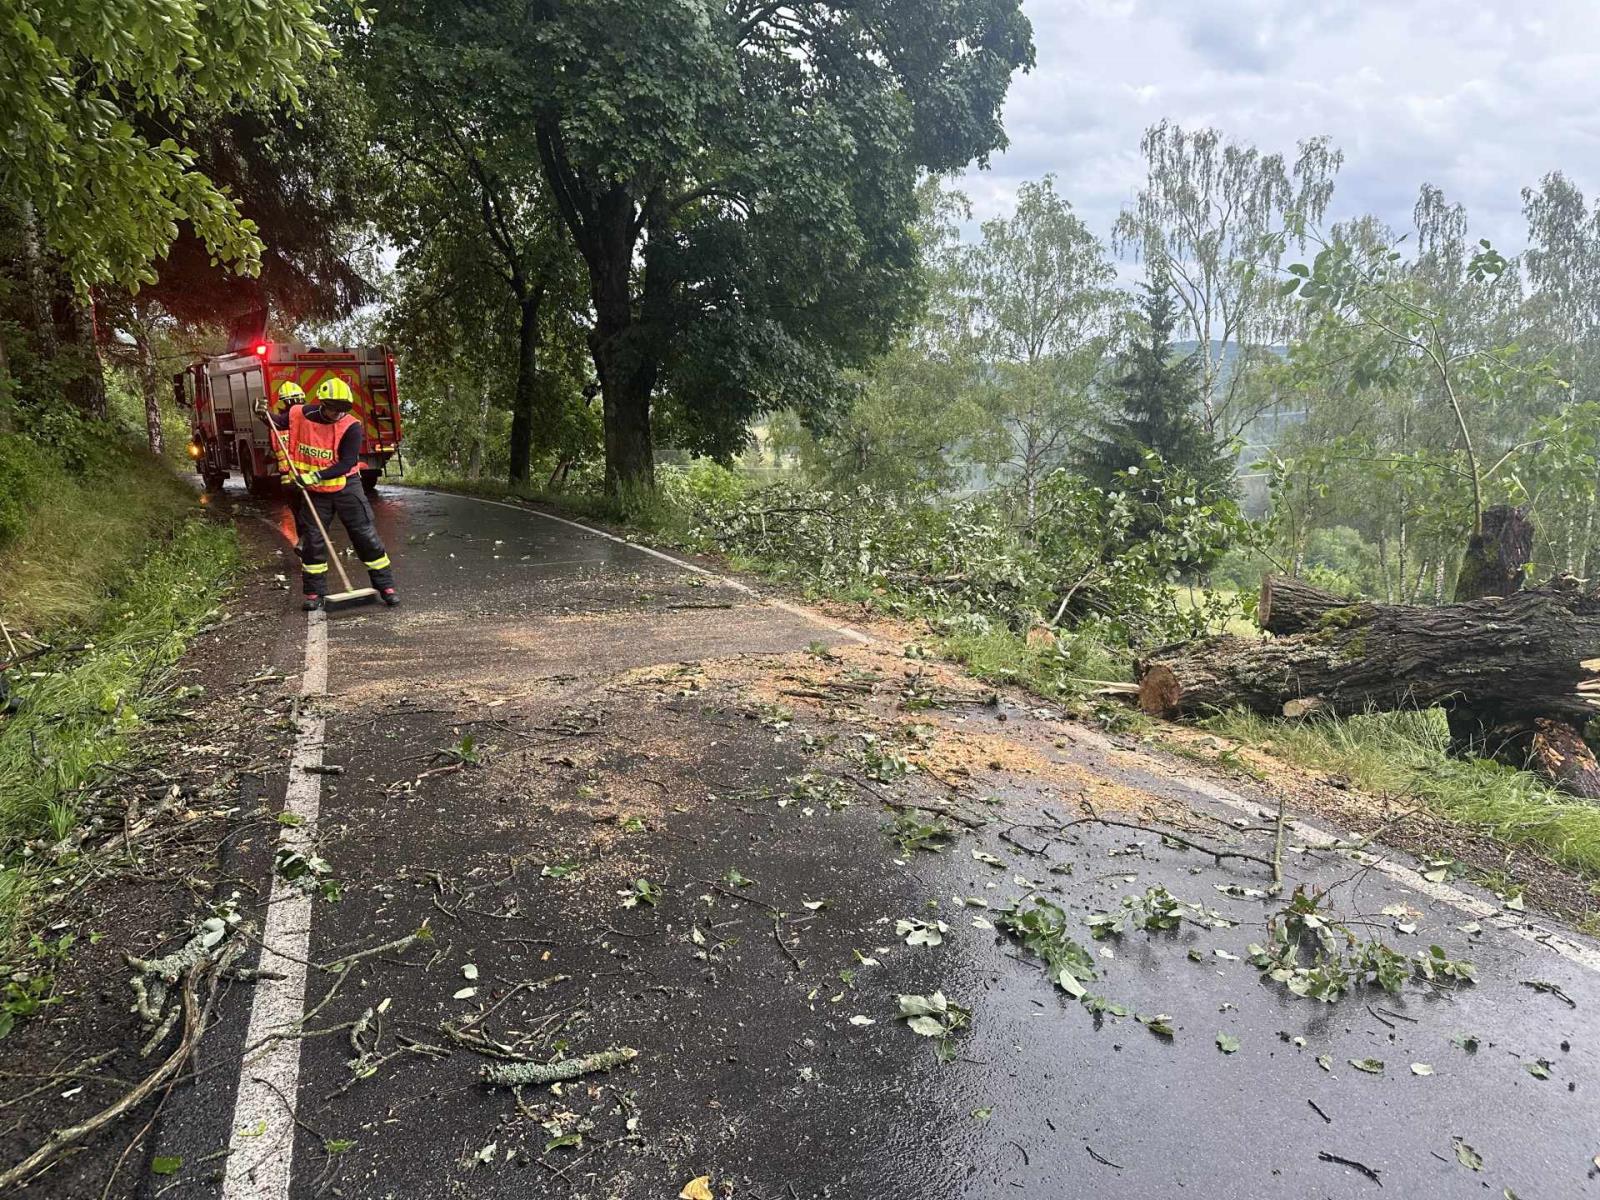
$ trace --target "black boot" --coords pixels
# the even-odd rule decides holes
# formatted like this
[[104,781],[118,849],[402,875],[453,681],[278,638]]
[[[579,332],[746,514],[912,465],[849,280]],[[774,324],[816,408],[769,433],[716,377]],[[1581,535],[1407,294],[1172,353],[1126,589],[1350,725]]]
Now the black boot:
[[308,594],[304,596],[302,607],[303,611],[310,612],[324,609],[324,599],[321,595]]
[[389,607],[394,607],[400,605],[400,599],[396,590],[393,586],[380,589],[380,596],[384,604]]

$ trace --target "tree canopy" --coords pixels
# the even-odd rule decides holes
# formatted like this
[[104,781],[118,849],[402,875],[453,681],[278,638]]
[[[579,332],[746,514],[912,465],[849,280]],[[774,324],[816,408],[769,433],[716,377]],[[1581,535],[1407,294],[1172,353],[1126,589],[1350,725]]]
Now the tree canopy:
[[773,5],[746,0],[728,5],[602,0],[528,6],[506,0],[470,6],[448,0],[404,0],[386,8],[373,26],[374,38],[400,36],[451,59],[479,123],[511,144],[536,148],[544,188],[585,268],[593,324],[588,338],[603,399],[607,477],[613,488],[650,481],[653,470],[652,408],[669,416],[678,440],[695,451],[725,456],[742,446],[750,419],[777,408],[818,409],[839,398],[842,370],[885,348],[914,298],[918,266],[911,236],[918,171],[960,168],[1004,145],[999,111],[1014,71],[1032,63],[1030,28],[1017,0],[873,0],[865,4]]
[[[254,225],[242,216],[235,201],[197,167],[198,154],[190,138],[195,120],[249,96],[295,103],[307,74],[326,59],[331,43],[316,0],[286,0],[264,5],[248,0],[26,0],[0,24],[0,57],[7,85],[0,92],[0,127],[8,131],[0,147],[0,192],[35,215],[45,250],[59,257],[80,289],[111,281],[129,287],[154,281],[153,264],[177,236],[177,222],[188,221],[211,255],[249,272],[257,267],[261,249]],[[159,138],[140,129],[151,116],[170,132]]]

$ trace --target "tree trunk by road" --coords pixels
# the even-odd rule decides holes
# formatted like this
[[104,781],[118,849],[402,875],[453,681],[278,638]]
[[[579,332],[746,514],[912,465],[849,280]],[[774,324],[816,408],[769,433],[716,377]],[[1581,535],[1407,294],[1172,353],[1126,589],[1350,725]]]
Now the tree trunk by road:
[[1442,607],[1359,605],[1326,611],[1313,633],[1270,641],[1233,637],[1210,638],[1156,651],[1139,664],[1141,707],[1157,715],[1190,715],[1242,706],[1268,715],[1281,715],[1287,702],[1298,701],[1332,714],[1438,706],[1470,714],[1487,726],[1526,724],[1544,716],[1582,725],[1600,708],[1600,594],[1568,578],[1537,590]]
[[660,363],[634,317],[631,291],[632,245],[628,243],[625,262],[620,247],[613,252],[613,260],[601,263],[598,271],[590,269],[596,309],[596,325],[588,338],[601,389],[604,436],[606,491],[614,496],[635,487],[654,487],[654,470],[651,401]]
[[1589,800],[1600,800],[1600,763],[1579,730],[1570,724],[1546,718],[1534,720],[1531,731],[1518,737],[1509,749],[1519,752],[1529,768],[1562,790]]
[[53,271],[55,292],[50,305],[50,320],[54,330],[48,342],[53,348],[52,365],[60,370],[62,392],[68,402],[84,416],[95,421],[104,421],[108,414],[107,394],[97,334],[95,308],[92,298],[79,295],[63,272]]
[[[1492,757],[1544,777],[1556,787],[1587,799],[1600,799],[1600,765],[1575,724],[1545,717],[1523,718],[1506,724],[1497,712],[1479,712],[1463,701],[1445,709],[1455,753]],[[1352,601],[1303,582],[1278,576],[1264,577],[1257,611],[1262,627],[1281,637],[1312,633],[1319,629],[1371,621],[1380,612],[1397,606]],[[1315,698],[1294,698],[1284,701],[1285,715],[1302,715],[1320,710],[1324,705]]]
[[651,401],[660,368],[660,353],[652,336],[652,318],[664,291],[658,273],[645,263],[642,296],[636,314],[634,291],[636,261],[641,235],[647,230],[648,199],[642,211],[624,182],[613,182],[602,191],[592,188],[568,160],[562,130],[553,122],[541,127],[536,137],[550,192],[585,264],[596,319],[588,341],[602,393],[606,488],[612,496],[636,486],[654,487]]
[[137,358],[138,377],[144,406],[148,445],[152,454],[159,456],[164,453],[164,435],[160,405],[160,390],[155,353],[142,314],[131,323]]
[[544,292],[542,283],[519,300],[518,359],[509,442],[509,480],[512,485],[526,484],[530,478],[534,418],[537,402],[537,359],[539,344],[539,322]]

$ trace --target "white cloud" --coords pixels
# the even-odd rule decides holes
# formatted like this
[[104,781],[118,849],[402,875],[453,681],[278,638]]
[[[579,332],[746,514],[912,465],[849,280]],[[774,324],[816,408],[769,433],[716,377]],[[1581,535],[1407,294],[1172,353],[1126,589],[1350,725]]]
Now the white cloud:
[[1593,98],[1600,73],[1600,13],[1592,0],[1476,0],[1023,0],[1035,27],[1038,66],[1014,82],[1005,116],[1011,147],[964,181],[980,220],[1005,211],[1021,181],[1054,172],[1062,193],[1103,237],[1144,180],[1138,145],[1142,130],[1164,117],[1184,126],[1214,125],[1235,139],[1292,157],[1298,140],[1327,133],[1346,154],[1330,217],[1340,219],[1372,211],[1395,227],[1406,228],[1420,185],[1431,182],[1467,208],[1474,236],[1488,236],[1507,251],[1519,249],[1525,236],[1519,191],[1560,168],[1591,196],[1600,191],[1600,107]]

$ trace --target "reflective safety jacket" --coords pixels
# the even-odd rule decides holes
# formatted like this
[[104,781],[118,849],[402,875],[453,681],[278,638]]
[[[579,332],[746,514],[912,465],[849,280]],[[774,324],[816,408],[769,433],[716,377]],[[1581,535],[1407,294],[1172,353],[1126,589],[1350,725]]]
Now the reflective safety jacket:
[[[293,473],[322,471],[333,467],[338,459],[339,444],[345,432],[361,423],[353,414],[347,413],[328,423],[310,420],[306,417],[303,405],[295,405],[289,409],[287,438]],[[348,478],[359,474],[361,464],[358,460],[346,474],[307,485],[310,491],[335,492],[343,489]]]

